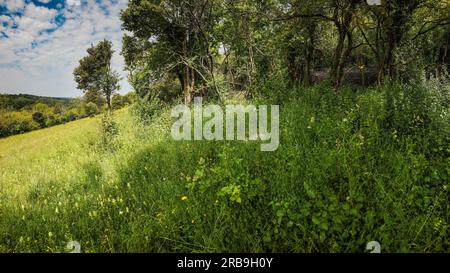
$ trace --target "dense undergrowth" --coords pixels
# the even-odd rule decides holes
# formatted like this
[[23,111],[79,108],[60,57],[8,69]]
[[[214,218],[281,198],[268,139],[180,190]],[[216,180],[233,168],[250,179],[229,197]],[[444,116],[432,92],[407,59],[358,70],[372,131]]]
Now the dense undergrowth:
[[[449,85],[437,83],[391,87],[360,91],[345,90],[338,96],[327,87],[301,88],[284,93],[254,99],[253,103],[268,104],[281,102],[280,147],[275,153],[260,152],[260,142],[177,142],[170,139],[170,108],[159,110],[148,125],[143,125],[127,114],[116,122],[119,127],[112,143],[105,143],[100,135],[93,135],[81,145],[79,153],[87,154],[75,164],[80,168],[75,172],[37,178],[37,182],[13,196],[9,193],[4,180],[0,192],[0,251],[15,252],[62,251],[67,241],[78,240],[85,252],[364,252],[368,241],[380,241],[383,252],[450,252],[449,171]],[[270,82],[261,87],[262,92],[276,88]]]

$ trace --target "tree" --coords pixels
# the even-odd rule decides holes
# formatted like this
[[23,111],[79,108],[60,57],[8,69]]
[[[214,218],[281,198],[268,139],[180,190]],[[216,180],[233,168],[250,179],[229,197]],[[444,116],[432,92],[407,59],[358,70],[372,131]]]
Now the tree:
[[[293,83],[308,85],[329,75],[337,91],[347,81],[358,82],[359,76],[363,85],[367,82],[375,83],[378,71],[380,84],[383,78],[402,80],[398,73],[413,61],[400,58],[407,47],[413,45],[423,55],[413,57],[417,60],[423,57],[434,61],[426,65],[432,67],[448,65],[448,51],[450,18],[448,14],[448,0],[382,0],[380,5],[371,5],[364,0],[168,0],[131,0],[121,15],[123,27],[127,32],[123,39],[122,51],[129,74],[129,79],[137,94],[143,98],[172,98],[183,95],[186,105],[190,103],[194,94],[205,95],[227,82],[229,90],[246,91],[277,73],[281,79],[290,78]],[[178,81],[179,88],[173,86]]]
[[99,113],[99,110],[96,104],[92,102],[90,102],[85,105],[85,107],[86,115],[90,117],[92,117]]
[[361,6],[366,1],[362,0],[322,0],[320,1],[308,2],[309,5],[305,4],[304,1],[294,1],[294,5],[290,5],[291,9],[287,9],[288,14],[276,19],[275,21],[282,21],[298,19],[307,19],[303,23],[307,29],[306,60],[307,58],[305,74],[310,74],[309,67],[313,58],[314,46],[315,28],[318,24],[314,20],[321,20],[326,22],[330,22],[335,26],[337,37],[337,42],[334,51],[330,74],[337,91],[341,87],[343,79],[345,67],[355,47],[353,33],[355,28],[354,21]]
[[48,105],[44,103],[39,102],[35,104],[34,104],[32,108],[35,112],[47,113],[49,111],[49,107]]
[[83,98],[86,103],[92,102],[92,103],[96,104],[99,108],[103,106],[106,102],[106,100],[105,98],[100,91],[94,90],[89,90],[84,93],[84,97]]
[[34,114],[33,112],[32,119],[37,123],[38,123],[41,128],[42,128],[46,127],[45,120],[46,122],[46,118],[44,114],[40,112],[35,112]]
[[[366,43],[374,54],[378,67],[378,73],[379,83],[385,79],[398,80],[398,65],[399,61],[396,56],[395,52],[406,43],[413,43],[420,46],[420,38],[425,36],[430,33],[437,32],[444,27],[450,25],[450,16],[448,15],[449,5],[449,1],[419,0],[384,0],[381,5],[369,7],[370,15],[366,21],[367,23],[358,27]],[[425,50],[430,47],[432,48],[440,42],[433,38],[432,44],[423,45]],[[445,38],[443,42],[445,45]],[[439,63],[441,61],[435,60]]]
[[111,95],[120,88],[119,84],[120,78],[116,71],[112,70],[111,63],[112,56],[114,52],[112,49],[112,42],[104,39],[95,46],[92,45],[87,51],[88,55],[80,60],[79,65],[74,71],[75,80],[78,84],[78,88],[85,92],[101,92],[106,97],[106,101],[109,109],[111,109]]
[[123,96],[119,94],[114,94],[112,98],[113,109],[119,109],[123,108],[129,104],[130,104],[130,101],[129,101],[127,96]]
[[[132,36],[124,36],[124,47],[122,53],[126,60],[127,67],[132,78],[131,82],[144,92],[137,90],[141,95],[147,91],[148,85],[162,78],[167,74],[171,74],[179,80],[186,104],[191,103],[196,87],[202,86],[209,80],[215,81],[214,74],[214,58],[210,51],[211,41],[211,29],[215,21],[213,0],[200,0],[196,1],[178,0],[165,1],[151,0],[147,1],[137,0],[131,0],[127,9],[123,11],[121,17],[124,29],[132,33]],[[204,88],[199,88],[200,94]]]

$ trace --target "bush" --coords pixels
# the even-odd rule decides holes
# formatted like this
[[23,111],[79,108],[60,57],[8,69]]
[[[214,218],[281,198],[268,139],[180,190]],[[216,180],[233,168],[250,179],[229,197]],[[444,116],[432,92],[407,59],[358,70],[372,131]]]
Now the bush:
[[32,118],[31,114],[27,112],[0,112],[0,137],[4,137],[27,132],[41,128]]
[[40,112],[35,112],[34,114],[33,112],[32,118],[35,122],[39,124],[41,128],[47,127],[46,126],[46,117]]
[[131,109],[131,110],[133,114],[141,124],[148,125],[152,120],[152,119],[158,112],[162,107],[162,102],[158,99],[157,98],[151,99],[147,98],[149,97],[141,98],[138,97],[135,102]]
[[101,123],[101,132],[102,144],[105,149],[113,149],[117,148],[116,145],[117,144],[116,139],[119,133],[119,128],[111,112],[107,112],[102,116]]
[[98,106],[95,103],[91,102],[90,102],[85,105],[86,116],[87,115],[88,117],[92,117],[98,114],[99,112]]
[[131,103],[129,100],[129,96],[123,96],[119,94],[114,94],[112,98],[112,106],[115,110],[123,108],[127,106]]

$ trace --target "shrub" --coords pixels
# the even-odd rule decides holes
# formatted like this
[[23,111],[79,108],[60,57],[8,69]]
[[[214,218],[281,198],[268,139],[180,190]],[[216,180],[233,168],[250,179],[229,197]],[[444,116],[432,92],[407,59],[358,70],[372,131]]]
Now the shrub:
[[94,103],[92,102],[90,102],[85,105],[86,116],[92,117],[98,114],[99,112],[98,106]]
[[46,126],[46,118],[43,113],[39,112],[35,112],[34,114],[33,112],[32,118],[35,122],[39,124],[41,128],[47,127]]
[[33,120],[31,114],[28,112],[21,111],[23,112],[4,112],[0,113],[0,136],[2,137],[14,135],[23,133],[38,129],[39,125]]
[[137,119],[140,123],[149,125],[148,124],[152,121],[152,119],[158,112],[162,107],[162,102],[158,99],[157,98],[151,99],[147,98],[149,97],[142,98],[138,97],[135,102],[131,109],[131,110],[133,114]]
[[105,149],[115,149],[116,143],[117,145],[116,139],[119,133],[119,128],[117,122],[115,121],[112,113],[108,111],[102,116],[101,123],[101,134],[102,144]]

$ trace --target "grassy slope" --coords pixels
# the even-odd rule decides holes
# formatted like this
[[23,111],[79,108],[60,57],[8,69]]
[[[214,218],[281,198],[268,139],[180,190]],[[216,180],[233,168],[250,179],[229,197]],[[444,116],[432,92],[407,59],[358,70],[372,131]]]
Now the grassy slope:
[[[102,143],[100,129],[101,117],[88,118],[49,128],[0,139],[0,251],[61,251],[65,241],[77,238],[70,235],[61,241],[53,241],[52,237],[64,234],[64,223],[77,221],[64,213],[71,214],[77,207],[90,202],[92,196],[97,196],[103,192],[103,188],[115,188],[116,168],[145,145],[152,145],[162,136],[155,127],[153,133],[144,134],[142,127],[134,127],[135,121],[131,117],[128,109],[122,109],[114,113],[116,121],[119,125],[120,133],[112,143],[113,151],[105,150]],[[86,225],[83,219],[79,219],[83,229]],[[18,225],[22,225],[22,230],[14,227]],[[104,184],[99,188],[100,181]],[[12,230],[18,232],[13,235]],[[18,242],[23,242],[22,247]]]
[[378,93],[369,92],[359,96],[344,96],[339,99],[321,94],[313,94],[290,99],[282,106],[281,145],[277,152],[260,154],[258,143],[173,142],[168,137],[170,121],[166,110],[148,127],[139,126],[126,110],[117,113],[116,118],[120,128],[120,135],[104,149],[98,129],[99,119],[88,119],[44,130],[0,140],[0,251],[61,251],[67,241],[78,240],[86,252],[119,252],[214,251],[251,252],[282,251],[309,252],[363,252],[367,241],[380,240],[385,251],[449,251],[448,205],[448,159],[441,146],[436,145],[437,153],[430,153],[431,148],[422,145],[443,138],[435,131],[424,136],[385,134],[379,125],[383,117],[383,100]]
[[98,118],[89,118],[63,125],[6,138],[0,139],[0,180],[3,189],[9,189],[1,192],[10,196],[11,200],[22,201],[25,193],[39,181],[51,180],[53,178],[58,177],[63,178],[74,174],[80,166],[81,162],[90,156],[83,148],[87,142],[97,134]]

